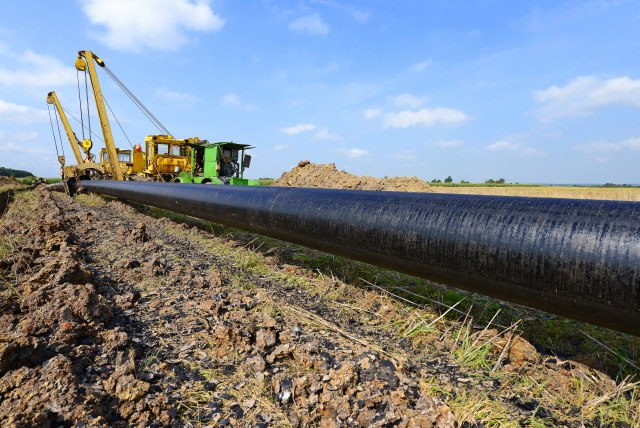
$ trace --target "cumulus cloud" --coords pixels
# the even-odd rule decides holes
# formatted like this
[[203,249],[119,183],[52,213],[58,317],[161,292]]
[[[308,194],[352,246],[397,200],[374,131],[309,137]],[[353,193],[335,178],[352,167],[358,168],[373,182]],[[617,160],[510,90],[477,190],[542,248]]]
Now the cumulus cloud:
[[343,138],[339,135],[334,133],[332,133],[327,129],[329,128],[320,128],[315,134],[313,138],[317,140],[339,140]]
[[188,32],[206,32],[220,30],[224,24],[224,20],[210,8],[209,0],[81,0],[83,10],[92,24],[104,27],[105,31],[96,37],[113,49],[125,51],[138,52],[148,48],[156,50],[177,50],[188,42]]
[[518,155],[525,156],[545,156],[546,154],[542,151],[536,148],[522,144],[522,143],[505,140],[501,140],[487,146],[486,145],[486,150],[494,152],[510,152]]
[[38,109],[24,105],[17,104],[0,100],[0,120],[6,120],[11,122],[15,122],[23,124],[30,124],[45,121],[48,117],[47,111]]
[[0,153],[4,152],[14,154],[12,155],[19,154],[40,155],[44,154],[49,153],[51,149],[40,146],[17,144],[12,141],[3,142],[5,141],[0,140]]
[[415,108],[420,107],[424,103],[425,99],[424,97],[417,97],[413,95],[407,93],[403,93],[393,97],[389,98],[394,105],[398,107],[406,107]]
[[351,158],[360,158],[367,157],[371,154],[370,153],[369,151],[357,148],[343,148],[333,151],[335,152]]
[[382,110],[380,109],[366,109],[364,113],[364,117],[367,119],[371,119],[379,116],[382,114]]
[[423,61],[414,65],[409,69],[414,72],[421,73],[425,71],[431,64],[431,63],[430,59],[429,61]]
[[459,125],[469,120],[467,115],[460,111],[452,109],[439,107],[434,109],[430,109],[424,108],[420,110],[416,111],[407,110],[395,113],[389,113],[384,116],[383,128],[406,128],[419,125],[426,127],[431,127],[438,124],[443,125],[454,126]]
[[588,153],[606,153],[624,151],[640,151],[640,138],[632,138],[617,142],[605,142],[607,141],[594,142],[575,146],[575,149],[581,152]]
[[193,106],[196,102],[196,97],[190,94],[182,92],[176,91],[171,90],[164,87],[156,89],[155,95],[160,99],[168,102],[178,107],[183,108],[187,108]]
[[461,146],[463,143],[463,141],[457,140],[444,140],[442,141],[437,141],[433,143],[432,144],[441,148],[445,148],[446,149]]
[[241,99],[237,94],[233,93],[229,93],[225,95],[220,99],[220,105],[248,111],[253,111],[257,109],[255,105],[251,103],[244,103]]
[[406,162],[412,162],[416,160],[417,156],[416,157],[416,152],[413,150],[407,149],[405,149],[395,153],[391,156],[393,158],[392,159],[401,161]]
[[548,121],[564,117],[588,116],[598,109],[616,105],[640,107],[640,79],[634,80],[626,76],[603,80],[593,76],[581,76],[574,79],[564,86],[552,86],[546,89],[534,93],[535,100],[542,105],[538,112],[541,120]]
[[312,15],[304,16],[297,19],[290,23],[289,28],[293,31],[312,35],[325,36],[330,32],[329,26],[325,23],[319,14],[314,14]]
[[305,132],[312,131],[316,129],[316,125],[309,123],[305,123],[307,124],[298,124],[291,127],[281,128],[281,132],[288,135],[296,135],[300,133]]
[[74,67],[65,65],[57,59],[51,56],[38,54],[30,50],[28,50],[20,54],[11,53],[8,50],[1,53],[7,56],[14,60],[17,66],[15,69],[9,69],[5,67],[0,67],[0,84],[19,87],[42,88],[60,87],[64,85],[75,84],[76,82]]

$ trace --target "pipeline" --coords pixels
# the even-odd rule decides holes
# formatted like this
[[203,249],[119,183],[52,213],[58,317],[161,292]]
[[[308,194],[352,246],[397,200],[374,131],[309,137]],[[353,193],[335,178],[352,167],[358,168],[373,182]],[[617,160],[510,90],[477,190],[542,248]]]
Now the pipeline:
[[87,190],[196,217],[417,276],[445,284],[640,336],[640,203],[634,202],[442,194],[269,187],[253,188],[164,183],[100,181],[84,181],[80,184]]

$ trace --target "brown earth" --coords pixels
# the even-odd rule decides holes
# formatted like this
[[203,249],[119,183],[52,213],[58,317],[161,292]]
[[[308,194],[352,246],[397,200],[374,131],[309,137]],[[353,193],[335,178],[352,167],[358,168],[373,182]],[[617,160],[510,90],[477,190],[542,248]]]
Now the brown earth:
[[0,176],[0,186],[13,186],[20,187],[24,185],[21,182],[16,179],[12,177]]
[[364,176],[357,176],[336,168],[335,164],[315,164],[308,161],[302,161],[290,171],[286,172],[277,180],[272,184],[276,186],[344,189],[367,190],[397,191],[412,192],[426,192],[430,191],[430,187],[428,183],[416,177],[401,177],[379,178]]
[[226,229],[213,233],[210,225],[185,219],[155,218],[121,202],[84,194],[76,198],[46,192],[42,185],[34,191],[18,193],[0,222],[0,426],[239,426],[243,427],[362,426],[438,427],[509,426],[607,426],[620,413],[625,421],[638,421],[639,405],[627,398],[637,390],[579,363],[541,356],[531,344],[507,328],[506,332],[438,318],[438,312],[412,308],[379,290],[358,288],[295,263],[296,257],[321,257],[316,252],[289,254],[292,248],[255,237],[233,240]]

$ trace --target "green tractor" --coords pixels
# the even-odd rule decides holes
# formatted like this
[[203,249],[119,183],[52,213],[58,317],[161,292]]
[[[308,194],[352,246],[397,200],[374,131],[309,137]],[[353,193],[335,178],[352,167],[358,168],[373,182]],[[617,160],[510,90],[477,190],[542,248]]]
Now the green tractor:
[[207,140],[196,143],[187,143],[190,148],[190,163],[184,171],[180,172],[173,181],[183,183],[212,184],[250,186],[260,186],[259,180],[243,179],[244,169],[250,166],[251,158],[250,154],[245,154],[245,150],[253,148],[249,145],[226,142],[209,143]]

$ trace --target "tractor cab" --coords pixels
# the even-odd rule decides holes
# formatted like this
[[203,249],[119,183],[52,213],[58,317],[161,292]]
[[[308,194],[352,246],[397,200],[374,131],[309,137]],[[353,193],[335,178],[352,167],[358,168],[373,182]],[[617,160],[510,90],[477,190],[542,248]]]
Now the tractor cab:
[[[117,157],[118,157],[117,161],[120,165],[121,171],[125,172],[125,175],[132,175],[141,172],[144,168],[144,158],[141,150],[141,146],[135,145],[133,150],[124,150],[116,148]],[[103,167],[107,173],[112,174],[113,168],[109,161],[108,153],[106,148],[101,148],[99,155],[99,162]]]
[[190,183],[241,185],[259,185],[258,180],[249,180],[243,178],[244,169],[250,167],[251,156],[244,151],[253,148],[249,145],[226,142],[209,143],[208,141],[203,141],[199,143],[191,145],[190,168],[173,180],[177,182]]
[[142,172],[147,176],[159,178],[163,181],[172,181],[181,173],[190,170],[190,164],[191,148],[200,142],[199,138],[179,139],[175,139],[169,135],[152,135],[145,137],[145,149],[146,169]]

